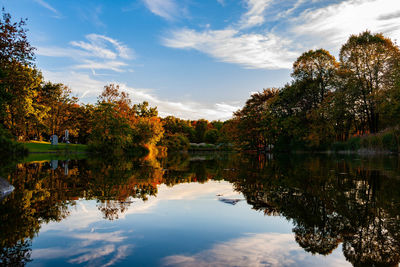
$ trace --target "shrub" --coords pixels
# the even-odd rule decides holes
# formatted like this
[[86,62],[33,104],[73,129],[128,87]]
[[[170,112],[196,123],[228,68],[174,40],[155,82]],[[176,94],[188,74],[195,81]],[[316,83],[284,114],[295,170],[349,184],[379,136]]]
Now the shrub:
[[169,152],[170,151],[187,151],[190,146],[189,140],[188,139],[185,135],[177,133],[175,134],[169,134],[165,135],[161,143],[161,145],[166,146]]
[[347,147],[345,143],[343,142],[336,142],[332,144],[332,150],[335,151],[343,151],[347,149]]
[[212,144],[215,144],[217,141],[219,137],[218,130],[214,129],[210,129],[212,130],[208,130],[205,134],[205,142]]
[[21,144],[14,141],[14,137],[6,130],[2,127],[0,125],[0,155],[9,158],[14,159],[26,156],[28,154],[28,150]]
[[359,137],[352,137],[354,138],[350,138],[347,143],[347,148],[350,150],[359,150],[361,147],[361,138]]
[[382,139],[382,143],[383,147],[385,150],[389,150],[394,152],[398,150],[398,147],[395,135],[391,132],[386,132],[388,133],[383,134]]
[[369,141],[370,148],[374,148],[377,149],[382,148],[382,140],[380,136],[378,135],[372,135],[368,137]]

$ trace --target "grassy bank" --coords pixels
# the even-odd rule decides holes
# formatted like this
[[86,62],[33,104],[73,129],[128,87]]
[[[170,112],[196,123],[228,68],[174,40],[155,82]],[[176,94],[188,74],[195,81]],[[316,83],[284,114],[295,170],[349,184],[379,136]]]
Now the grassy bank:
[[388,153],[400,153],[400,129],[396,128],[390,128],[392,129],[387,129],[379,133],[353,137],[345,142],[337,142],[332,145],[332,149],[335,151],[356,151],[368,153],[369,152],[373,153],[377,152]]
[[60,143],[57,145],[51,145],[51,143],[47,142],[33,141],[29,141],[31,142],[26,142],[22,143],[26,149],[28,149],[29,153],[59,153],[57,154],[66,153],[82,153],[87,151],[87,145],[77,144],[70,144]]

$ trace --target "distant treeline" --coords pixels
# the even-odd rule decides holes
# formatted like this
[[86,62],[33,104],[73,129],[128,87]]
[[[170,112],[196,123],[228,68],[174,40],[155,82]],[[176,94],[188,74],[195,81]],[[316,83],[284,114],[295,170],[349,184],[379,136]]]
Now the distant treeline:
[[400,121],[400,51],[398,46],[389,39],[380,34],[373,34],[368,31],[356,35],[352,35],[341,48],[339,62],[327,51],[322,49],[305,52],[294,62],[292,74],[293,80],[280,89],[275,88],[265,89],[261,92],[253,94],[242,109],[234,113],[234,118],[228,122],[230,130],[230,140],[243,149],[263,151],[274,149],[275,151],[332,149],[383,148],[397,151],[399,147],[400,132],[398,128]]

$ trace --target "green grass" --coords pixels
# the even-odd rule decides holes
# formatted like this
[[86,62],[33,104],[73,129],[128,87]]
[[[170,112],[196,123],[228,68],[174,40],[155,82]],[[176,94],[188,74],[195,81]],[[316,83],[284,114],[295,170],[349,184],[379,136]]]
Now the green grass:
[[28,149],[30,153],[69,153],[86,152],[87,150],[87,145],[77,144],[70,144],[60,143],[57,145],[52,145],[48,142],[43,142],[31,141],[29,142],[25,142],[23,143],[24,147]]

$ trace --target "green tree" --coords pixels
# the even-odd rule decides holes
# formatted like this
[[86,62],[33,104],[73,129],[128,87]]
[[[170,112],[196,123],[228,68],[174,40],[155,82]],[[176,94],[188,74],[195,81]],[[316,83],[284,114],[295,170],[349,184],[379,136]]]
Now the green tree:
[[203,119],[202,119],[195,121],[195,128],[194,126],[195,134],[195,140],[197,143],[201,143],[205,141],[204,140],[205,134],[208,128],[208,121]]
[[72,110],[71,110],[76,103],[77,99],[71,97],[71,90],[66,86],[60,83],[56,84],[50,82],[46,82],[41,89],[40,94],[42,104],[49,108],[46,122],[46,126],[47,130],[46,132],[49,136],[54,134],[61,135],[67,129],[70,123]]
[[274,143],[276,127],[272,122],[273,118],[271,107],[271,105],[275,100],[278,95],[278,90],[274,88],[270,89],[264,89],[263,92],[259,92],[252,95],[246,102],[245,106],[240,110],[234,113],[234,121],[237,120],[236,128],[237,134],[237,138],[236,143],[242,148],[260,151],[265,151],[270,144]]
[[135,110],[137,116],[142,117],[157,117],[158,115],[157,107],[149,107],[149,103],[147,101],[143,101],[142,103],[133,105],[133,109]]
[[217,141],[219,137],[219,133],[217,129],[209,129],[211,130],[207,130],[205,134],[205,138],[204,139],[206,143],[208,143],[215,144]]
[[96,150],[112,151],[121,152],[128,146],[132,143],[132,132],[131,128],[127,119],[120,116],[120,114],[116,108],[116,105],[112,103],[99,103],[96,107],[93,114],[92,130],[89,144]]

